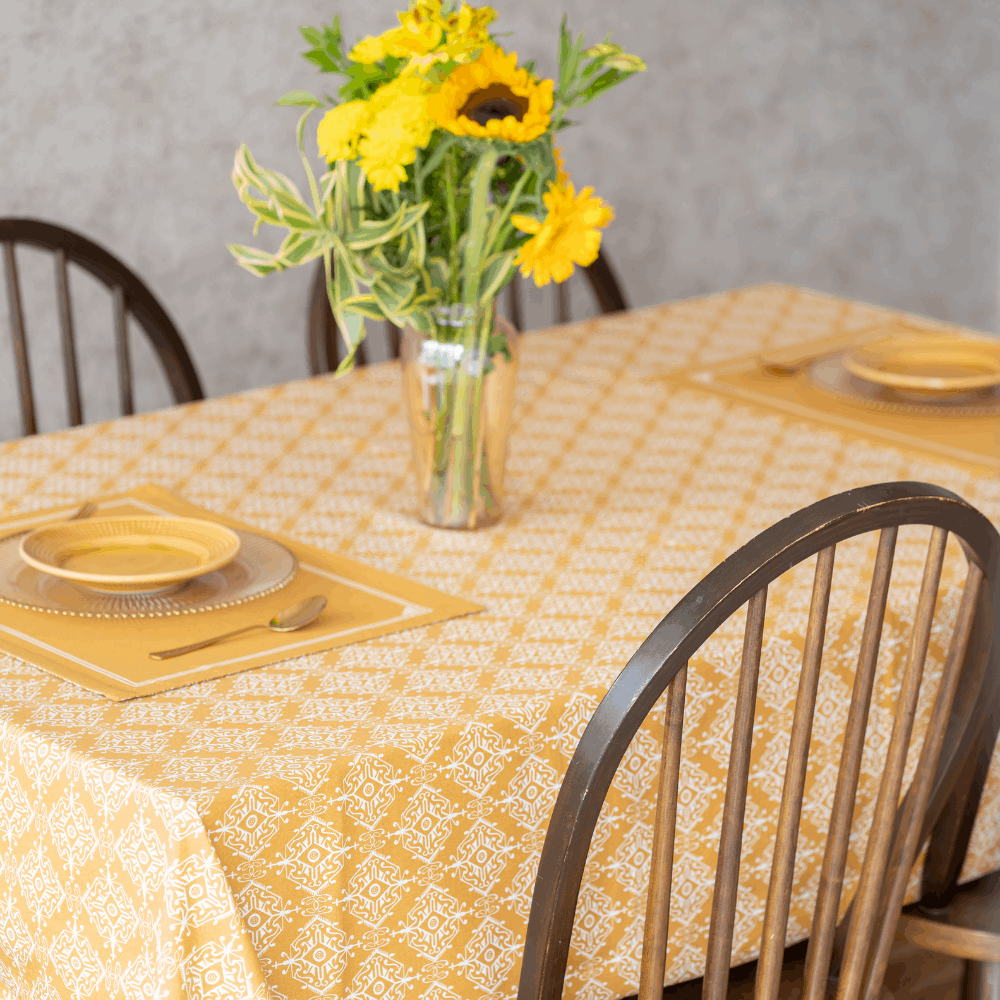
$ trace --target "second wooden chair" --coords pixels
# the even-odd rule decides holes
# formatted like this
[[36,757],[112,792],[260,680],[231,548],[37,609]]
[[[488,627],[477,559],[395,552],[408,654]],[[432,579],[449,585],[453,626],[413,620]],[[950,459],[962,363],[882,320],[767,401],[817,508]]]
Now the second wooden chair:
[[76,426],[84,421],[70,290],[68,264],[73,264],[90,273],[111,291],[121,415],[134,413],[132,371],[127,322],[130,313],[148,337],[170,385],[176,403],[204,399],[198,375],[175,325],[145,283],[128,267],[103,248],[75,232],[47,222],[25,218],[0,218],[0,245],[3,249],[8,303],[21,408],[23,435],[35,434],[37,427],[35,404],[15,248],[18,243],[46,250],[53,254],[69,425]]
[[[627,748],[661,695],[668,692],[640,973],[639,1000],[660,1000],[661,995],[716,1000],[733,997],[859,1000],[884,995],[883,977],[913,862],[944,807],[977,734],[973,720],[978,700],[992,698],[997,670],[992,638],[997,618],[1000,537],[988,519],[958,497],[939,487],[905,482],[864,487],[822,500],[774,525],[725,560],[672,609],[633,656],[596,709],[576,749],[559,792],[543,847],[531,907],[517,1000],[558,1000],[562,994],[577,901],[590,845],[603,803]],[[664,989],[689,658],[745,603],[747,610],[703,980]],[[729,982],[744,824],[768,588],[780,575],[812,556],[817,559],[770,872],[755,981]],[[880,532],[824,851],[807,955],[799,968],[783,968],[798,839],[837,543],[874,530]],[[932,531],[902,677],[857,888],[844,923],[837,923],[898,528],[910,524],[930,525]],[[968,560],[967,576],[914,777],[904,795],[904,778],[949,532],[959,537]]]

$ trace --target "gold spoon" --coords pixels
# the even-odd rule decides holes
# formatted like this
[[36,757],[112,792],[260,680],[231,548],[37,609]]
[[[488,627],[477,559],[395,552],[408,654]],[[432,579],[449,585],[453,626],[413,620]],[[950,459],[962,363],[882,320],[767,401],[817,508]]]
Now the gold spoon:
[[313,595],[282,611],[271,619],[269,623],[248,626],[211,638],[177,648],[149,653],[150,658],[160,660],[174,657],[198,650],[216,643],[258,628],[266,628],[278,632],[291,632],[302,628],[310,624],[320,615],[327,603],[326,597],[321,595]]

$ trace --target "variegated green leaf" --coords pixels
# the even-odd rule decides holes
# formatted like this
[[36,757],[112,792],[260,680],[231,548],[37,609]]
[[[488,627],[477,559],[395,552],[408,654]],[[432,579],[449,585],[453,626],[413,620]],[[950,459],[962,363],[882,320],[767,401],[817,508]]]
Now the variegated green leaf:
[[432,285],[443,293],[447,292],[449,286],[450,272],[448,261],[441,257],[433,257],[428,259],[427,264],[427,269]]
[[480,304],[485,304],[493,299],[510,279],[514,268],[513,261],[517,251],[513,250],[494,255],[486,261],[481,276],[479,298]]
[[378,321],[383,321],[387,318],[375,296],[371,294],[353,296],[341,302],[341,307],[346,311],[353,311],[365,317]]
[[402,206],[387,220],[364,220],[346,241],[348,247],[356,251],[370,249],[391,240],[417,223],[423,216],[429,207],[430,202],[424,202],[417,206]]
[[303,264],[320,256],[323,252],[327,245],[322,234],[305,234],[292,232],[283,242],[278,254],[283,263],[289,267]]
[[337,378],[347,373],[354,367],[354,362],[357,350],[366,335],[366,331],[364,318],[356,313],[349,312],[340,314],[337,318],[338,328],[347,349],[347,354],[338,367],[336,373]]
[[253,247],[231,244],[226,245],[239,265],[257,276],[263,276],[270,273],[283,270],[285,266],[272,254]]
[[292,230],[316,232],[322,227],[316,217],[300,199],[296,199],[281,191],[275,191],[272,196],[272,202],[276,207],[281,219],[282,223]]
[[371,290],[384,314],[391,319],[399,316],[407,307],[415,295],[418,277],[404,278],[385,276],[380,276],[372,283]]
[[419,332],[428,336],[433,336],[436,331],[435,325],[431,313],[425,309],[411,309],[407,313],[405,318],[407,323]]
[[256,236],[262,222],[279,227],[283,225],[279,216],[276,211],[272,208],[268,202],[253,198],[247,194],[240,197],[244,203],[257,217],[254,226],[253,233]]

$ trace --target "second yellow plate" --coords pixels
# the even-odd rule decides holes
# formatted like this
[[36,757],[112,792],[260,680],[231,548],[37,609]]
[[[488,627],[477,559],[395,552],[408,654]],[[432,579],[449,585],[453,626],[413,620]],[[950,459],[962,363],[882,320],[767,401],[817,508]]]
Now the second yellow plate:
[[39,528],[26,535],[19,546],[22,559],[35,569],[70,581],[90,589],[107,593],[149,593],[166,591],[229,563],[240,550],[240,539],[232,530],[214,522],[194,518],[107,517],[60,523]]
[[853,374],[865,380],[891,388],[923,393],[965,392],[1000,385],[1000,346],[959,336],[891,334],[857,346],[843,357],[843,366]]

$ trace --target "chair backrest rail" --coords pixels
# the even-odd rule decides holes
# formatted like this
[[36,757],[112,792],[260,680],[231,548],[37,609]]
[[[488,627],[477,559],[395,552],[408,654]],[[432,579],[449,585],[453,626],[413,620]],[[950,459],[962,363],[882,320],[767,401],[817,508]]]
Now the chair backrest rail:
[[199,378],[182,339],[169,316],[142,279],[109,252],[76,232],[45,221],[27,218],[0,218],[0,239],[5,260],[6,284],[20,396],[23,434],[28,435],[38,432],[27,345],[27,337],[15,253],[16,244],[26,244],[54,254],[55,286],[68,421],[71,426],[82,424],[84,417],[70,285],[70,264],[89,273],[111,293],[117,376],[122,416],[134,413],[134,374],[132,370],[128,337],[129,317],[141,328],[157,358],[177,404],[204,398]]
[[881,529],[873,572],[848,716],[823,860],[804,974],[804,1000],[823,1000],[826,994],[827,974],[833,949],[857,789],[860,776],[865,738],[898,532],[896,525]]
[[67,267],[67,256],[64,249],[60,247],[56,250],[54,259],[57,294],[57,303],[60,326],[64,373],[67,395],[67,406],[70,425],[75,426],[82,424],[83,420],[77,361]]
[[36,433],[36,422],[33,396],[21,298],[13,243],[4,241],[3,245],[5,260],[5,271],[16,368],[18,375],[23,431],[26,435]]
[[907,756],[927,652],[948,532],[937,526],[932,532],[911,635],[908,659],[898,699],[885,763],[848,931],[842,974],[838,982],[837,1000],[856,999],[861,987],[879,908]]
[[122,415],[134,415],[134,403],[133,394],[125,292],[121,285],[115,285],[112,292],[116,354]]
[[561,282],[556,285],[555,294],[555,300],[556,304],[555,313],[555,317],[557,324],[569,323],[571,317],[570,308],[570,300],[568,283]]
[[767,595],[766,586],[756,592],[748,602],[732,740],[724,802],[718,861],[713,895],[702,1000],[724,1000],[727,990],[734,925],[753,732],[754,713],[761,655]]
[[756,1000],[777,1000],[794,876],[795,858],[803,801],[810,744],[819,681],[836,550],[836,546],[829,546],[818,553],[797,696],[794,710],[786,768],[778,819],[776,841],[766,902],[760,954],[757,971],[755,993]]
[[868,997],[879,984],[874,978],[878,969],[885,970],[890,955],[897,921],[889,918],[889,914],[898,914],[903,904],[911,868],[919,846],[920,820],[926,810],[949,719],[953,706],[964,659],[970,640],[984,574],[978,564],[970,563],[939,686],[913,783],[910,788],[898,828],[901,832],[890,860],[891,883],[888,891],[883,894],[877,922],[877,936],[862,995]]
[[651,858],[651,870],[645,921],[638,1000],[661,1000],[666,959],[672,879],[672,874],[687,675],[686,663],[668,686],[663,741]]

